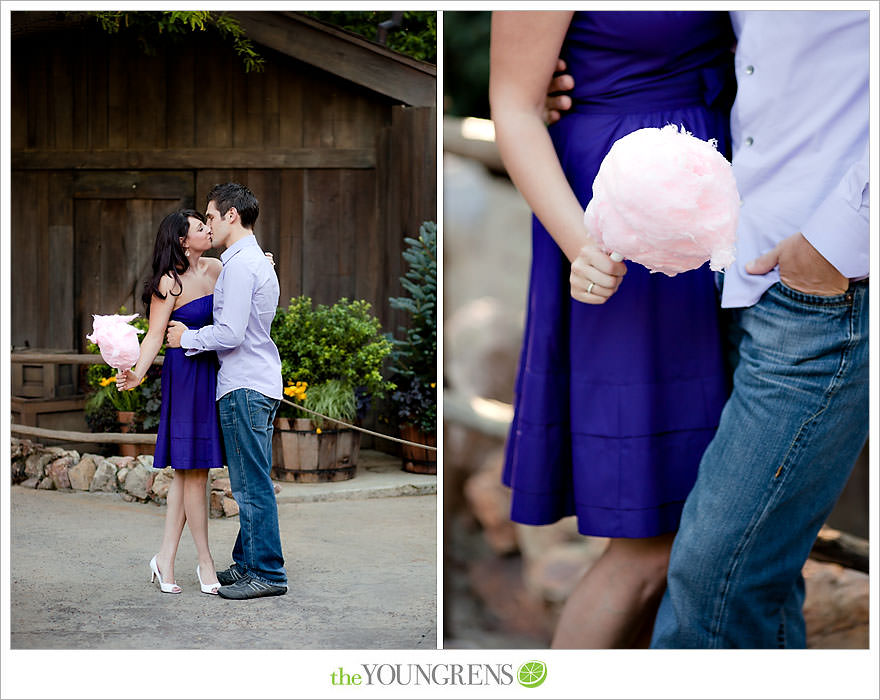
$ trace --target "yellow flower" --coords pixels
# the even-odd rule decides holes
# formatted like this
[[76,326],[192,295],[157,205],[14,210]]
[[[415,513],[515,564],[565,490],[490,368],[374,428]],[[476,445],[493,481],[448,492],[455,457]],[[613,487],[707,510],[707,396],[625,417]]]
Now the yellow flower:
[[319,428],[316,428],[316,432],[317,434],[321,434],[322,432],[323,431]]
[[301,400],[305,400],[305,391],[308,386],[306,382],[300,381],[294,383],[290,380],[287,387],[284,390],[284,394],[290,397],[297,398]]
[[436,382],[432,382],[431,384],[430,382],[430,387],[433,388],[437,387],[436,386]]
[[116,382],[116,380],[115,376],[110,376],[100,381],[100,386],[102,387],[106,387]]

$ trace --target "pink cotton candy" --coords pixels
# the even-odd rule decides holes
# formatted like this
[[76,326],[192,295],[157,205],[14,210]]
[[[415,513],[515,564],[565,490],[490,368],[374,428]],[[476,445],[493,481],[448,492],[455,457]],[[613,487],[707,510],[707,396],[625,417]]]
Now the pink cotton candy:
[[715,141],[704,141],[673,125],[660,128],[644,128],[628,134],[615,142],[602,162],[593,184],[593,197],[585,211],[584,221],[590,234],[606,249],[643,265],[653,272],[662,272],[670,276],[699,267],[709,259],[712,271],[725,269],[735,260],[735,239],[740,203],[740,199],[730,164],[717,150]]
[[103,359],[110,366],[118,370],[129,369],[134,366],[139,358],[140,352],[138,334],[144,332],[128,324],[139,315],[137,314],[127,316],[115,315],[93,315],[93,331],[91,335],[86,335],[87,339],[97,344]]

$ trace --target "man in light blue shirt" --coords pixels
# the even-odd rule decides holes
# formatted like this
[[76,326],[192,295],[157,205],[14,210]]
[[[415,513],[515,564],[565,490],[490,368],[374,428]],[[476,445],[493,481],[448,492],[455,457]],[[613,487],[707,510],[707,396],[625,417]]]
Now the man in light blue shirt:
[[[785,11],[747,11],[730,13],[738,40],[735,57],[738,89],[731,116],[733,168],[742,201],[737,240],[737,262],[725,273],[722,307],[752,306],[770,286],[789,275],[799,275],[786,270],[785,252],[795,246],[806,248],[798,233],[838,272],[830,287],[799,277],[793,280],[799,290],[824,294],[846,291],[847,279],[864,279],[869,273],[868,196],[868,78],[869,38],[867,12]],[[750,269],[746,264],[770,252]],[[794,238],[785,245],[782,240],[794,234]]]
[[818,531],[832,509],[868,436],[868,324],[869,221],[868,214],[869,24],[867,11],[744,11],[730,13],[738,40],[735,59],[738,89],[731,119],[734,170],[743,203],[737,235],[737,262],[724,274],[722,299],[737,360],[733,388],[716,435],[703,456],[696,484],[687,499],[672,550],[665,593],[655,624],[652,646],[672,648],[734,648],[805,647],[803,567]]
[[258,199],[245,187],[235,183],[214,186],[208,196],[207,217],[215,245],[226,247],[221,256],[223,267],[215,286],[213,304],[213,324],[191,331],[179,322],[170,322],[167,333],[168,346],[187,348],[187,356],[205,351],[216,351],[220,364],[216,393],[233,496],[238,504],[240,528],[233,549],[233,563],[227,570],[218,572],[219,596],[230,599],[243,599],[286,594],[287,577],[282,553],[274,486],[270,476],[273,423],[282,395],[281,360],[270,333],[279,298],[279,284],[272,265],[256,242],[253,227],[259,212]]

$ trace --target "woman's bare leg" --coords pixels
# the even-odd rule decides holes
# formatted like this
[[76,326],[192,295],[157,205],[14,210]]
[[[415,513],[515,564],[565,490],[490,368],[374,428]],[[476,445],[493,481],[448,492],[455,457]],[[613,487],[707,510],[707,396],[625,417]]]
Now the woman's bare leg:
[[665,590],[666,585],[664,579],[664,584],[655,600],[646,607],[642,623],[642,627],[637,634],[633,644],[633,648],[642,649],[650,648],[650,644],[653,633],[655,619],[661,603],[662,595]]
[[552,643],[552,648],[631,648],[643,640],[646,627],[650,635],[657,606],[665,588],[666,571],[674,534],[668,534],[655,537],[634,539],[616,538],[611,540],[606,550],[587,572],[575,588],[563,608]]
[[157,557],[157,565],[164,581],[169,582],[175,582],[174,573],[174,563],[179,543],[186,519],[184,504],[184,485],[183,472],[175,470],[173,479],[168,491],[166,503],[167,507],[162,542]]
[[206,489],[208,473],[207,469],[193,469],[181,473],[186,475],[184,485],[184,504],[187,520],[198,554],[198,561],[202,582],[209,584],[218,583],[213,560],[210,552],[208,536],[208,513]]

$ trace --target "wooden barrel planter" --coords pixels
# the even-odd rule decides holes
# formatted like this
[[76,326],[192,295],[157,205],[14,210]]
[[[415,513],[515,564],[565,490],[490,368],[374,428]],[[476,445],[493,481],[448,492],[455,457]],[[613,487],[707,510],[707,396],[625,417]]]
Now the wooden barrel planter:
[[355,477],[360,445],[360,432],[349,429],[337,430],[324,428],[319,434],[311,419],[276,418],[273,433],[273,458],[272,477],[281,481],[312,483],[348,480]]
[[[430,450],[420,447],[402,444],[402,469],[407,472],[423,474],[436,474],[436,450]],[[401,438],[408,441],[431,446],[436,446],[436,433],[427,434],[412,425],[408,424],[400,426]]]

